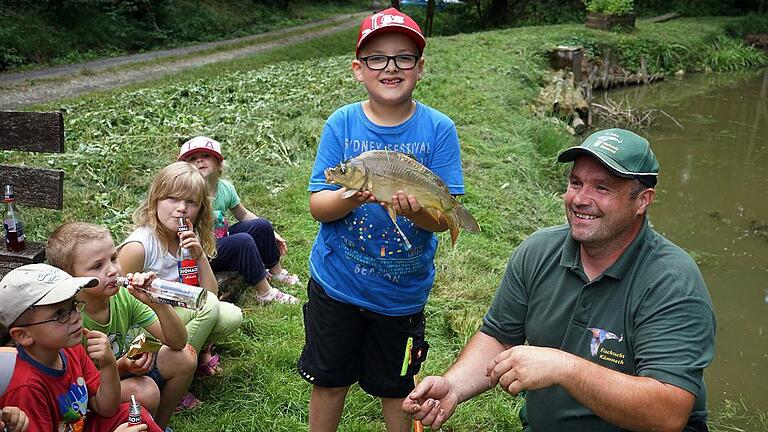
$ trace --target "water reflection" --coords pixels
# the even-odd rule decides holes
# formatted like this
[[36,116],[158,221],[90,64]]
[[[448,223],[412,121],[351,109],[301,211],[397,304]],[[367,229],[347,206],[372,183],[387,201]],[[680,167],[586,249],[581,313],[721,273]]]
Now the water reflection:
[[660,162],[661,170],[656,202],[649,212],[656,229],[691,253],[700,266],[714,302],[718,319],[716,357],[706,376],[711,405],[717,407],[726,399],[743,399],[747,405],[765,410],[768,405],[768,334],[768,265],[768,137],[768,72],[736,77],[704,75],[611,93],[611,99],[628,98],[634,106],[662,109],[680,122],[683,129],[663,117],[658,125],[641,132],[650,140]]

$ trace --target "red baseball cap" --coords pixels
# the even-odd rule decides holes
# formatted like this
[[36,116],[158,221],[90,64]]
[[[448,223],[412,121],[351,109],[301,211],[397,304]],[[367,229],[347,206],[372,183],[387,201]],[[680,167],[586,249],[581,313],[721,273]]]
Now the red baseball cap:
[[221,149],[221,144],[217,141],[204,136],[198,136],[186,142],[181,146],[179,155],[177,160],[181,161],[194,154],[204,152],[212,155],[221,162],[224,158]]
[[426,44],[425,38],[418,24],[410,17],[394,8],[388,8],[365,18],[361,23],[358,38],[355,56],[359,56],[360,49],[366,40],[375,34],[380,34],[386,32],[395,32],[403,34],[412,39],[417,46],[420,54],[421,55]]

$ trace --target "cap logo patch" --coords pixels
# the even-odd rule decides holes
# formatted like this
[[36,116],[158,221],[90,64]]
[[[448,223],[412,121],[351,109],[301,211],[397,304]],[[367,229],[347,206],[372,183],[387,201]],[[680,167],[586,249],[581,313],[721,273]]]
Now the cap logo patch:
[[395,15],[385,14],[375,14],[371,16],[371,30],[376,29],[381,26],[385,26],[393,24],[404,24],[405,22],[404,17]]
[[594,147],[599,147],[614,154],[620,149],[617,146],[610,144],[609,141],[613,141],[617,144],[621,144],[623,141],[616,134],[608,133],[608,134],[597,137],[596,141],[591,145]]
[[44,273],[38,273],[37,277],[38,281],[45,283],[53,283],[59,281],[61,278],[61,272],[55,270],[51,270]]

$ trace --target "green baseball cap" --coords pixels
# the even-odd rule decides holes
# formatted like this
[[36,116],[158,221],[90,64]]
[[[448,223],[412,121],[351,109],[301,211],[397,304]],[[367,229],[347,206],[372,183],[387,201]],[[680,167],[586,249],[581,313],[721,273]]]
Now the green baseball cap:
[[558,162],[573,162],[578,156],[586,154],[595,157],[615,175],[624,178],[636,178],[649,187],[654,187],[657,182],[659,164],[646,139],[630,131],[617,128],[612,128],[599,131],[594,133],[587,138],[578,146],[569,148],[560,153],[558,157]]

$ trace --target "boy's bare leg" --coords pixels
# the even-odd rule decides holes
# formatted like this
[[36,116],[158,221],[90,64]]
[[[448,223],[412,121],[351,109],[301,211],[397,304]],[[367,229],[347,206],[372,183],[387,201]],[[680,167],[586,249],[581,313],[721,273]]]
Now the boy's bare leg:
[[170,349],[169,347],[164,345],[161,348],[157,356],[157,365],[161,375],[166,381],[161,393],[160,403],[155,418],[156,423],[162,428],[166,427],[178,404],[182,396],[187,392],[197,366],[197,356],[191,345],[187,345],[184,349],[178,351]]
[[310,402],[309,423],[309,428],[310,432],[333,432],[337,431],[343,409],[346,396],[350,387],[329,387],[313,386]]
[[148,411],[154,416],[156,415],[160,401],[160,392],[156,383],[150,377],[144,376],[135,376],[133,377],[121,380],[120,384],[121,390],[121,402],[131,402],[131,395],[134,395],[137,401]]
[[405,398],[381,398],[382,410],[384,416],[387,432],[410,432],[412,424],[412,417],[402,411],[402,404]]

